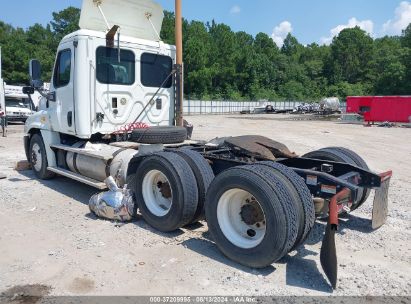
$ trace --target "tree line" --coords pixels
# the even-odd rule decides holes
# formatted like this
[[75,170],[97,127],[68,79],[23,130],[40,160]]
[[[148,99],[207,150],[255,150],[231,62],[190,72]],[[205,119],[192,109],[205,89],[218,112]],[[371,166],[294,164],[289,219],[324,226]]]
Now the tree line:
[[[188,98],[243,100],[284,100],[313,101],[329,96],[344,98],[351,95],[411,95],[411,23],[400,36],[390,36],[374,39],[358,27],[341,31],[333,40],[330,45],[319,45],[315,43],[303,45],[290,33],[286,38],[283,45],[280,49],[266,33],[259,33],[255,37],[245,32],[233,32],[229,26],[221,23],[192,21],[184,20],[183,25],[185,76],[185,93]],[[53,13],[53,18],[47,26],[36,24],[26,29],[15,27],[0,21],[0,43],[3,55],[3,76],[9,84],[28,84],[28,63],[31,58],[39,58],[43,67],[43,79],[50,79],[55,58],[55,53],[60,40],[67,34],[77,30],[80,13],[78,8],[70,7],[62,11]],[[166,43],[174,44],[174,14],[166,11],[161,36]]]

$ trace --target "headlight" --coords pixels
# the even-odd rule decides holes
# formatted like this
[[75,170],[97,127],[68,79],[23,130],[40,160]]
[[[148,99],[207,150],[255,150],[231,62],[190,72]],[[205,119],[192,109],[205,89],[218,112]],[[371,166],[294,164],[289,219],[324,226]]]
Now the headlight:
[[6,110],[6,115],[9,115],[7,116],[12,115],[13,115],[13,112],[7,111]]

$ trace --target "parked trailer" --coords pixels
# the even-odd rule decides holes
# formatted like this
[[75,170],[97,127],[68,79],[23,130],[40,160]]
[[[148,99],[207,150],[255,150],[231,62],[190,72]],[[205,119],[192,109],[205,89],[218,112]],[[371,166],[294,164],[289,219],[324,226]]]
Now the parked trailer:
[[364,96],[362,97],[347,97],[347,113],[354,113],[363,115],[366,122],[386,122],[411,123],[411,96]]
[[[162,7],[150,0],[84,0],[80,21],[80,30],[63,38],[58,48],[52,83],[47,93],[43,88],[40,63],[35,59],[30,62],[31,87],[24,88],[25,93],[32,94],[36,90],[44,97],[38,112],[27,119],[24,140],[26,155],[38,179],[51,179],[57,174],[68,177],[99,189],[105,189],[104,180],[111,175],[121,188],[126,184],[132,189],[136,205],[146,222],[160,231],[169,232],[205,219],[216,244],[227,257],[243,265],[256,268],[267,267],[303,244],[314,225],[316,217],[329,217],[320,257],[322,266],[333,287],[337,281],[337,262],[334,235],[337,230],[339,214],[353,211],[366,201],[372,189],[376,191],[372,221],[373,229],[383,225],[387,216],[388,191],[391,172],[376,174],[371,171],[361,157],[348,149],[336,147],[321,149],[300,157],[282,144],[261,136],[247,136],[216,139],[210,142],[187,141],[187,128],[172,125],[181,120],[182,98],[181,74],[182,68],[174,47],[158,41],[163,15]],[[181,22],[176,22],[176,34],[181,36]],[[181,20],[179,9],[176,18]],[[121,25],[121,36],[117,31]]]

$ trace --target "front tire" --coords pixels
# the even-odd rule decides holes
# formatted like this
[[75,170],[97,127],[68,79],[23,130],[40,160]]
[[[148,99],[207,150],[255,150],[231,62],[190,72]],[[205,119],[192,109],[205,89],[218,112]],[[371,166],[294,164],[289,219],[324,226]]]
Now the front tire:
[[47,170],[48,164],[47,156],[43,139],[39,134],[34,134],[30,140],[29,157],[29,161],[31,165],[32,169],[37,177],[38,178],[43,180],[47,180],[55,177],[55,174]]

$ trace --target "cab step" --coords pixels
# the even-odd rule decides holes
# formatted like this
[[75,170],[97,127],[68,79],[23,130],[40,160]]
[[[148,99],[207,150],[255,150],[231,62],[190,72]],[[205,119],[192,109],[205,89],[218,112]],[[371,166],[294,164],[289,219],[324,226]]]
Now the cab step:
[[46,169],[57,174],[77,181],[88,185],[98,189],[103,190],[107,189],[106,183],[98,181],[94,179],[86,177],[81,175],[61,168],[55,167],[49,167]]

